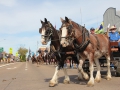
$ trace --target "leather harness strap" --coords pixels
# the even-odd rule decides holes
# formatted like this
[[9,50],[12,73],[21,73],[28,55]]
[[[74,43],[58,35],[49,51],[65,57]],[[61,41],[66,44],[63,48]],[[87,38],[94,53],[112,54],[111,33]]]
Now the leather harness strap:
[[74,40],[73,44],[74,44],[76,51],[81,52],[83,52],[86,48],[90,42],[89,35],[88,29],[87,31],[83,26],[82,28],[82,35],[83,33],[82,38],[82,42],[79,46],[76,42],[76,40]]

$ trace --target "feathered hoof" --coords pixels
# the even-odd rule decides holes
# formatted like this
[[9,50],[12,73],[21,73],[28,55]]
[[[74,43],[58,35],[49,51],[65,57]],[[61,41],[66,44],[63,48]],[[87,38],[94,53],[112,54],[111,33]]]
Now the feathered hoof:
[[66,84],[70,84],[70,81],[66,80],[64,80],[63,83]]
[[96,79],[94,80],[98,83],[100,83],[101,79],[94,78]]
[[50,81],[49,83],[49,87],[53,87],[57,84]]
[[93,87],[94,85],[94,83],[92,82],[88,82],[87,85],[89,87]]
[[55,85],[55,83],[49,83],[49,87],[54,87]]
[[89,78],[88,74],[84,74],[83,77],[85,80],[89,80]]
[[111,80],[112,78],[108,76],[106,78],[107,80]]

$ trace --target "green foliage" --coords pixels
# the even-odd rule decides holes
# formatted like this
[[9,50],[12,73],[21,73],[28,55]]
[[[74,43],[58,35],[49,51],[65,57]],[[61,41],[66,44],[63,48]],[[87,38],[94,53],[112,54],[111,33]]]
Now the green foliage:
[[28,51],[29,50],[23,47],[21,47],[18,49],[18,53],[20,56],[21,61],[26,61],[26,55]]
[[4,48],[2,47],[0,47],[0,52],[3,52],[4,50]]

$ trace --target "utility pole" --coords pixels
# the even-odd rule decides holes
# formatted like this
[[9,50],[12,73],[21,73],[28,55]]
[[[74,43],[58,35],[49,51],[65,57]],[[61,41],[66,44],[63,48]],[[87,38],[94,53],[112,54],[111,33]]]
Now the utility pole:
[[38,46],[39,42],[37,40],[37,49],[38,51]]
[[36,53],[37,55],[38,47],[39,42],[37,40],[37,48]]
[[81,8],[80,8],[81,20],[81,26],[82,24],[82,15]]

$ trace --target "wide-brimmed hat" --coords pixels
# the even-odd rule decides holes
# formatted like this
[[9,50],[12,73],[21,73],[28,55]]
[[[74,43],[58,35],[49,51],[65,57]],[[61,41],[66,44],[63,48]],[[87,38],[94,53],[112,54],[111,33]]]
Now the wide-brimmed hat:
[[111,25],[110,30],[111,30],[115,29],[114,30],[118,29],[114,26],[112,26]]

